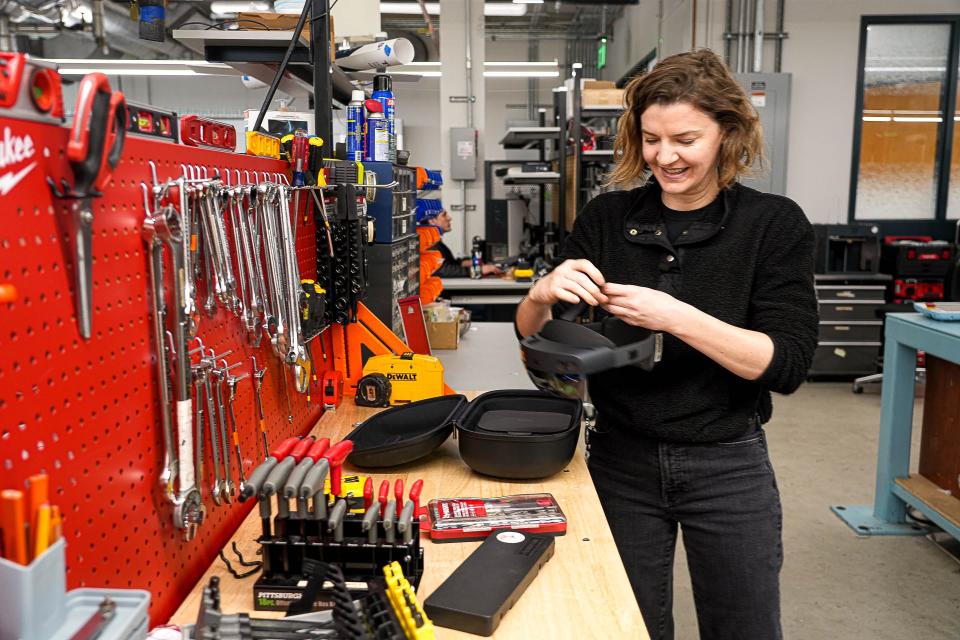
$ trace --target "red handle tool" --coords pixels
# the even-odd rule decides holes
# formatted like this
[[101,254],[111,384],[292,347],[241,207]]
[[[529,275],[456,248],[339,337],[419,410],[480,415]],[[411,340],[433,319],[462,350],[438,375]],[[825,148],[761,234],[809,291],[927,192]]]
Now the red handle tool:
[[316,463],[323,456],[330,446],[330,442],[329,438],[322,438],[314,443],[305,454],[305,457],[310,458]]
[[423,479],[418,479],[411,486],[409,494],[409,498],[414,504],[414,518],[418,517],[420,504],[420,498],[423,486]]
[[289,452],[288,456],[293,458],[298,462],[303,459],[311,447],[315,445],[315,440],[311,437],[307,437],[302,440]]
[[398,514],[402,510],[403,502],[403,498],[404,484],[403,480],[399,478],[395,480],[394,487],[394,496],[396,501],[397,509]]
[[74,190],[77,195],[84,197],[99,195],[110,178],[112,171],[118,164],[126,136],[127,109],[123,92],[112,91],[107,76],[102,73],[92,73],[85,76],[80,83],[75,114],[65,154],[72,165],[75,180]]
[[342,464],[353,450],[354,446],[353,442],[349,440],[342,440],[333,446],[324,453],[323,457],[327,459],[330,466],[331,492],[334,496],[339,497],[341,493]]
[[380,504],[380,516],[383,518],[386,505],[389,500],[390,486],[390,480],[383,480],[379,488],[378,501]]
[[270,456],[278,460],[279,460],[289,455],[296,445],[304,441],[298,437],[292,437],[282,441],[271,451]]
[[365,481],[363,489],[363,493],[364,505],[365,509],[369,509],[369,508],[373,503],[373,482],[372,478],[368,476]]

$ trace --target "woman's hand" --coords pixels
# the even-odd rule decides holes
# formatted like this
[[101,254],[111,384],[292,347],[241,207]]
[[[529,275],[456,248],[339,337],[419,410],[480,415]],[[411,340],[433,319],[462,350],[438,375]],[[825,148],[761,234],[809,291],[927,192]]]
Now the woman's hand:
[[687,305],[668,294],[657,290],[638,286],[607,283],[601,288],[608,301],[601,306],[608,312],[629,324],[657,331],[671,332]]
[[594,307],[607,303],[607,297],[600,289],[606,283],[599,270],[589,260],[581,259],[578,260],[566,260],[547,275],[540,279],[529,291],[527,299],[539,305],[550,306],[559,301],[577,304],[582,300]]

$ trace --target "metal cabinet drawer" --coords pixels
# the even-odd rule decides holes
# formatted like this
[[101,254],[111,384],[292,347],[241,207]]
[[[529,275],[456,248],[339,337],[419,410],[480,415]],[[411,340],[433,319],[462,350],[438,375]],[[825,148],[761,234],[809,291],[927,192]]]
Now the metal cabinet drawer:
[[882,321],[874,321],[832,322],[821,322],[819,326],[819,342],[880,342],[882,333]]
[[819,305],[819,316],[821,321],[837,321],[842,322],[878,320],[876,313],[877,308],[882,304],[875,301],[860,301],[856,300],[846,301],[838,301],[834,300],[828,301],[820,300]]
[[867,285],[815,285],[817,298],[821,301],[842,301],[859,300],[883,303],[885,299],[885,286]]
[[857,344],[833,343],[820,343],[815,351],[812,365],[809,374],[813,376],[820,375],[867,375],[877,372],[877,361],[880,351],[880,342],[875,343]]

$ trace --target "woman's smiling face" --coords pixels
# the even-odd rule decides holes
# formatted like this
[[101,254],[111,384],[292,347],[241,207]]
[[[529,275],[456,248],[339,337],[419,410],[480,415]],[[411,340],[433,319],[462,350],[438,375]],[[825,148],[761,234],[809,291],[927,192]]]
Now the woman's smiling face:
[[704,206],[713,200],[719,191],[717,166],[722,134],[719,124],[709,115],[687,103],[680,102],[665,105],[653,104],[641,114],[642,144],[643,159],[652,171],[663,191],[663,201],[668,207],[681,210],[687,210]]

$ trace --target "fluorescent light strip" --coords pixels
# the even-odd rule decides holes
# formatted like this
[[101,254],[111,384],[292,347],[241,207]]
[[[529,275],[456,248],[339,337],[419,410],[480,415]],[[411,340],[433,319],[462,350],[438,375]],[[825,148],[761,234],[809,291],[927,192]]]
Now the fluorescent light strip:
[[129,69],[115,68],[111,69],[99,68],[69,68],[58,71],[62,75],[77,75],[81,76],[97,72],[112,76],[172,76],[195,77],[205,77],[217,75],[236,75],[236,73],[224,74],[214,72],[208,73],[199,73],[195,71],[187,69]]
[[887,115],[887,117],[879,116],[862,116],[862,120],[866,122],[889,122],[893,119]]
[[527,62],[523,61],[490,61],[484,62],[484,65],[490,67],[505,67],[514,66],[535,67],[539,66],[544,67],[558,67],[558,60],[554,60],[552,61],[531,61]]
[[[527,8],[524,4],[490,3],[484,3],[484,16],[510,16],[519,17],[527,14]],[[422,10],[418,2],[380,2],[380,13],[396,15],[422,15]],[[440,15],[440,2],[425,2],[424,6],[429,15]]]
[[875,72],[879,73],[884,72],[921,73],[938,72],[942,72],[946,71],[946,67],[864,67],[865,72]]
[[909,122],[932,123],[938,123],[942,122],[942,118],[938,117],[893,117],[893,122]]
[[559,71],[483,71],[483,77],[515,77],[519,78],[552,77],[559,77]]

